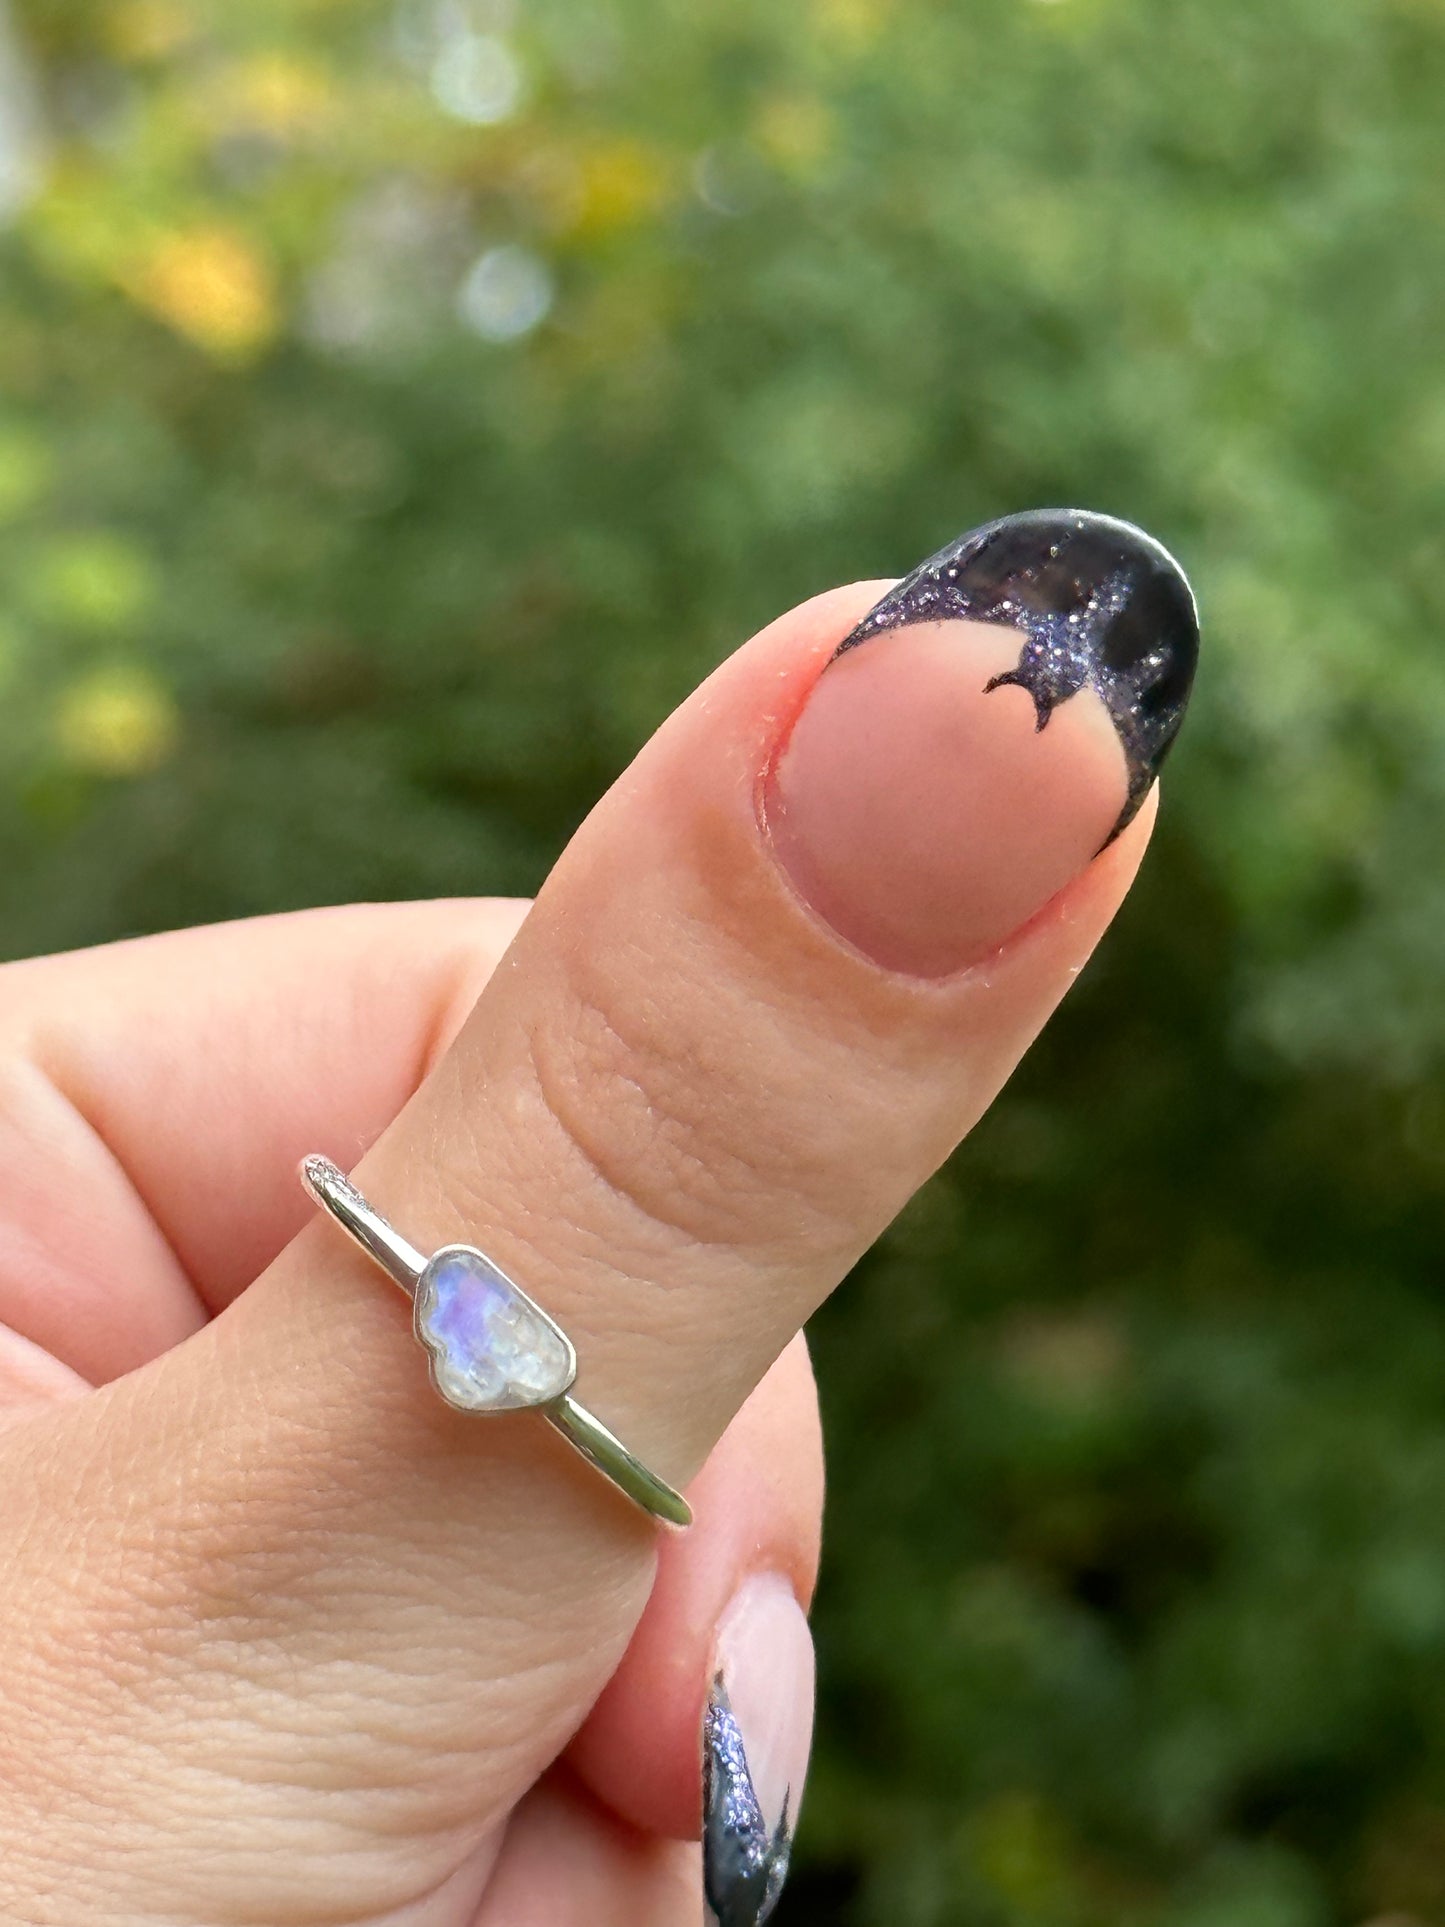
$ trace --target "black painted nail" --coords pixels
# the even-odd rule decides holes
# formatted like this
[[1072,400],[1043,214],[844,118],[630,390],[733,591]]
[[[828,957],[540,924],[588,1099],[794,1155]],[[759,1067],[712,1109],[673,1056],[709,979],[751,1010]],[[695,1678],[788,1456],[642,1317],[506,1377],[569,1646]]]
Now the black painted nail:
[[1107,708],[1124,749],[1129,790],[1114,835],[1132,818],[1149,789],[1180,727],[1191,690],[1198,652],[1198,620],[1194,597],[1182,568],[1158,542],[1130,523],[1081,510],[1037,510],[1011,516],[965,534],[930,558],[883,598],[839,647],[840,655],[882,632],[915,623],[959,619],[1012,625],[1024,639],[1016,667],[987,681],[987,691],[1014,684],[1030,693],[1041,731],[1059,705],[1085,688],[1093,689]]
[[705,1708],[703,1738],[703,1872],[708,1919],[718,1927],[759,1927],[772,1916],[786,1880],[811,1735],[814,1661],[807,1621],[788,1583],[774,1574],[751,1578],[740,1590],[720,1625],[717,1647],[718,1666]]

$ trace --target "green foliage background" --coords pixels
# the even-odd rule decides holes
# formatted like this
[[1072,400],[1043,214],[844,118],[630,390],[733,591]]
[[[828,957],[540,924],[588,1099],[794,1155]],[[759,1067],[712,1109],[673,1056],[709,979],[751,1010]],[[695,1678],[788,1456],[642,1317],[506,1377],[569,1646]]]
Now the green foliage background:
[[3,91],[0,341],[0,940],[10,954],[342,897],[529,890],[603,783],[720,654],[783,606],[837,579],[901,571],[962,527],[1011,508],[1072,500],[1142,519],[1187,560],[1206,616],[1206,662],[1146,877],[1097,964],[993,1117],[817,1325],[832,1441],[831,1535],[819,1613],[822,1742],[786,1919],[860,1927],[1334,1927],[1445,1922],[1445,1312],[1438,1266],[1444,1205],[1445,371],[1445,6],[1430,0],[484,0],[24,1]]

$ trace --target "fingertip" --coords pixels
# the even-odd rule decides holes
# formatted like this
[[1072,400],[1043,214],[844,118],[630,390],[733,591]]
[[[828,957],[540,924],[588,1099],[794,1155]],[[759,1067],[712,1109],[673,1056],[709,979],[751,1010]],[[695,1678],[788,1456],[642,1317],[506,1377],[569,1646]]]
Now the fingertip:
[[[744,1406],[688,1491],[697,1517],[691,1533],[662,1540],[654,1590],[626,1655],[570,1748],[569,1762],[594,1793],[635,1827],[674,1838],[696,1839],[701,1815],[703,1739],[709,1696],[720,1670],[739,1676],[748,1726],[785,1773],[796,1748],[765,1737],[757,1703],[776,1667],[770,1655],[776,1650],[783,1665],[794,1641],[747,1635],[786,1622],[781,1600],[792,1603],[792,1619],[803,1624],[816,1578],[821,1531],[823,1484],[822,1444],[815,1385],[802,1337],[788,1347]],[[738,1660],[745,1644],[759,1647],[758,1664]],[[766,1607],[742,1612],[755,1597]]]
[[772,847],[804,900],[837,934],[884,968],[924,977],[946,977],[991,953],[1086,866],[1117,823],[1128,799],[1128,776],[1118,736],[1100,697],[1084,691],[1040,721],[1032,694],[1007,680],[1018,650],[1016,634],[1001,625],[954,621],[920,624],[889,632],[829,663],[769,773],[764,806]]

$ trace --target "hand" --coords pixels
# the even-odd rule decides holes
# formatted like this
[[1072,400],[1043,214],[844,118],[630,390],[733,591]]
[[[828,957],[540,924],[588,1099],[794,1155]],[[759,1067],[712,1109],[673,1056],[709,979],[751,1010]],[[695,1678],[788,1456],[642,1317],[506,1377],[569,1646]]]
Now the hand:
[[[703,1723],[708,1733],[707,1895],[724,1927],[753,1927],[776,1898],[806,1759],[813,1675],[806,1621],[821,1511],[820,1451],[801,1324],[981,1113],[1086,959],[1135,874],[1154,809],[1148,786],[1181,712],[1193,661],[1192,610],[1168,559],[1115,525],[1021,519],[981,549],[945,552],[829,665],[883,585],[838,589],[785,616],[724,664],[662,729],[580,829],[533,907],[481,902],[342,909],[180,934],[8,967],[0,976],[4,1248],[0,1269],[0,1575],[0,1919],[68,1927],[674,1927],[699,1915]],[[302,1196],[294,1166],[310,1150],[332,1155],[418,1247],[473,1240],[530,1290],[577,1344],[580,1397],[667,1479],[690,1482],[697,1526],[662,1536],[532,1415],[465,1419],[436,1399],[399,1295]]]

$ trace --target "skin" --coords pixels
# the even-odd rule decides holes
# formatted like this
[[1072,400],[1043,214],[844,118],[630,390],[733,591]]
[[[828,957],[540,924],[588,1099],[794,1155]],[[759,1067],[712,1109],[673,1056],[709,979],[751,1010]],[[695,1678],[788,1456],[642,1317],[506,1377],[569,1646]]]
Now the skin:
[[[877,963],[821,920],[779,861],[764,807],[768,773],[831,652],[880,592],[863,583],[804,604],[741,649],[673,716],[582,827],[529,914],[495,902],[363,907],[179,934],[0,971],[0,1324],[0,1668],[0,1919],[138,1927],[673,1927],[698,1915],[698,1735],[718,1619],[749,1570],[783,1572],[806,1600],[816,1565],[822,1470],[801,1324],[984,1110],[1086,959],[1129,886],[1149,832],[1153,804],[978,967],[931,977]],[[685,1538],[661,1538],[535,1422],[459,1420],[430,1393],[401,1298],[305,1203],[293,1167],[308,1150],[333,1155],[418,1246],[471,1238],[528,1287],[575,1339],[580,1395],[668,1479],[690,1485],[699,1523]],[[1095,848],[1106,743],[1079,711],[1080,754],[1050,807],[1081,811],[1084,853]]]
[[[985,957],[996,945],[996,932],[1014,930],[1084,868],[1109,837],[1128,783],[1122,747],[1102,702],[1087,690],[1060,707],[1041,733],[1031,695],[1019,687],[986,687],[1019,659],[1019,637],[1011,627],[978,623],[926,622],[884,634],[829,666],[794,727],[770,786],[767,813],[771,834],[812,901],[838,930],[876,961],[922,975],[944,975]],[[879,741],[907,741],[911,751],[902,765],[877,753]],[[979,866],[974,855],[979,843],[1008,850],[1008,859]],[[967,884],[960,888],[960,838],[955,825],[968,825]],[[807,787],[787,780],[803,758],[809,763]]]

